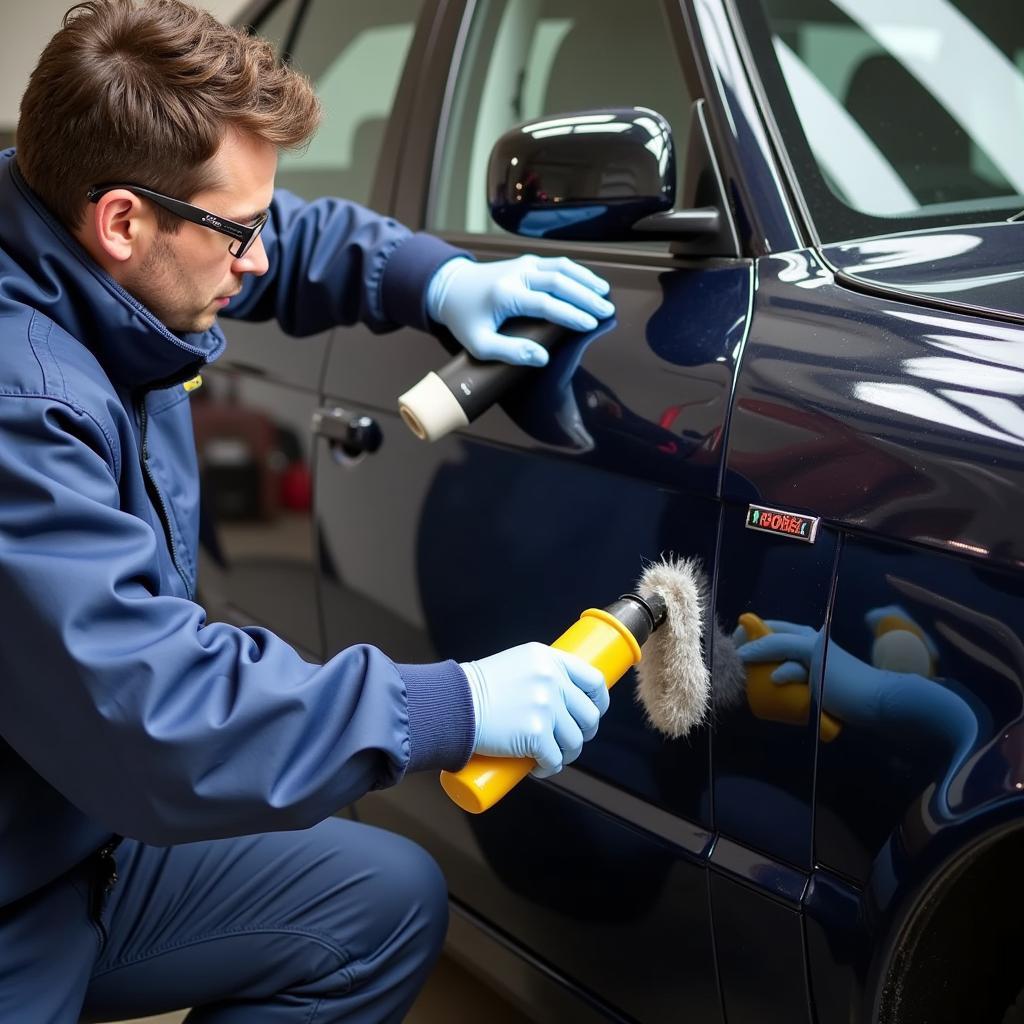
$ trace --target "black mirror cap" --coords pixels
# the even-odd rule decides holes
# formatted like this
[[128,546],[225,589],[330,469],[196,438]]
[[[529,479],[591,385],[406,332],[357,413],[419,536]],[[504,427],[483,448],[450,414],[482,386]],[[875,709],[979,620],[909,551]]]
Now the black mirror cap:
[[547,117],[519,125],[505,133],[493,147],[488,168],[488,199],[493,220],[508,231],[529,237],[568,240],[624,241],[636,236],[631,227],[642,218],[672,210],[676,198],[676,162],[671,127],[658,112],[642,107],[596,109]]

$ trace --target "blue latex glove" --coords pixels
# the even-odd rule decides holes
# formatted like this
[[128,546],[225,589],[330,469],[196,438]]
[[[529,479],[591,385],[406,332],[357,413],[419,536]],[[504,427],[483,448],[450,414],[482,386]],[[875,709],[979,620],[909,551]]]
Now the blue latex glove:
[[580,658],[539,643],[529,643],[481,660],[464,664],[473,700],[476,720],[474,752],[490,756],[529,758],[538,762],[532,774],[540,778],[551,776],[579,756],[584,742],[596,734],[600,718],[609,706],[609,695],[602,673]]
[[567,341],[556,350],[548,367],[531,382],[529,388],[516,388],[501,401],[502,407],[514,422],[534,438],[548,444],[571,447],[581,452],[594,449],[594,442],[584,422],[573,385],[573,380],[585,352],[594,341],[618,325],[615,317],[604,321],[592,332]]
[[530,339],[499,334],[498,330],[508,318],[520,316],[541,318],[579,332],[593,331],[600,319],[605,319],[614,313],[614,306],[603,297],[611,290],[608,283],[584,267],[565,257],[543,258],[533,255],[525,255],[514,259],[478,264],[463,257],[456,257],[441,266],[430,281],[426,301],[427,312],[431,319],[447,327],[463,347],[477,358],[525,365],[542,366],[548,362],[548,352]]

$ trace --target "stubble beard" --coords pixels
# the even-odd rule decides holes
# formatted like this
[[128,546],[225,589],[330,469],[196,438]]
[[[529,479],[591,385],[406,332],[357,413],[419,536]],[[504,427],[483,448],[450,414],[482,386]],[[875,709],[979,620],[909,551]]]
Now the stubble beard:
[[194,289],[170,242],[165,238],[158,236],[139,269],[137,279],[128,290],[142,303],[173,333],[181,334],[208,331],[216,321],[217,313],[209,309],[210,303],[198,310],[193,304]]

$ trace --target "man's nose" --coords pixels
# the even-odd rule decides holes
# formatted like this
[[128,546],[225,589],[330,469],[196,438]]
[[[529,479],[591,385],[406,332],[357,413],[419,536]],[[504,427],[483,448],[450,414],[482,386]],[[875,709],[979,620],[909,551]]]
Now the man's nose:
[[261,236],[253,244],[245,255],[233,261],[232,272],[239,275],[246,273],[260,276],[266,273],[269,268],[269,262]]

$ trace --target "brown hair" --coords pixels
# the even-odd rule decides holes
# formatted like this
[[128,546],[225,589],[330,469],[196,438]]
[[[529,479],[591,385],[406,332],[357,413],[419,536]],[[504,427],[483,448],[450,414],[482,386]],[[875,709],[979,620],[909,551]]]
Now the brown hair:
[[[212,15],[179,0],[90,0],[72,7],[41,55],[22,100],[16,135],[18,167],[29,184],[58,218],[71,229],[80,226],[90,186],[126,181],[186,200],[215,184],[208,164],[229,127],[280,147],[295,148],[309,142],[319,123],[320,105],[307,78],[278,62],[268,42],[218,22]],[[157,222],[164,231],[177,231],[182,221],[156,207]]]

